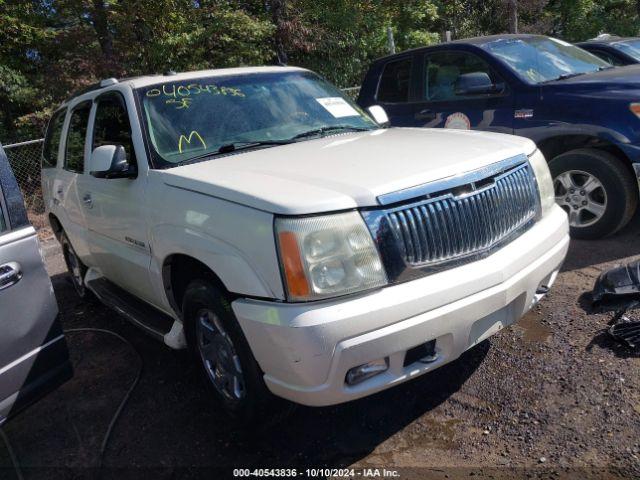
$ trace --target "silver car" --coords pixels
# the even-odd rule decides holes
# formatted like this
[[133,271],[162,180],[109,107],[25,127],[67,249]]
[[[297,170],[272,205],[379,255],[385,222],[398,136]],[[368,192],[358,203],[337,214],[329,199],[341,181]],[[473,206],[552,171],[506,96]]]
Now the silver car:
[[21,193],[4,152],[0,144],[0,426],[10,417],[71,377],[72,371],[65,339],[58,316],[58,309],[51,282],[45,269],[35,230],[28,221]]

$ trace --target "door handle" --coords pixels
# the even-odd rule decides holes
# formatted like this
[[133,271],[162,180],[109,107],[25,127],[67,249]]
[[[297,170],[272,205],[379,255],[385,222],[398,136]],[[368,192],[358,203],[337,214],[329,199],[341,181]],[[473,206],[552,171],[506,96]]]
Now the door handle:
[[64,191],[62,187],[59,187],[56,192],[60,200],[62,200],[64,196]]
[[92,197],[90,193],[85,193],[83,197],[83,202],[88,208],[92,208],[93,202]]
[[14,285],[19,282],[22,277],[22,272],[19,264],[15,262],[11,262],[0,266],[0,291],[10,287]]
[[418,120],[432,120],[436,118],[436,114],[433,110],[429,109],[424,109],[415,114],[415,119]]

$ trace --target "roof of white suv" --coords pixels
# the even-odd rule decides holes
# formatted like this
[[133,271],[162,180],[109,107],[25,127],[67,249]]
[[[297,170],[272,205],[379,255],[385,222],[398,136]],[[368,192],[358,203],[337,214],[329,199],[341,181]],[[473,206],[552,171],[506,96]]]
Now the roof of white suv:
[[305,71],[307,70],[299,67],[273,66],[256,66],[252,67],[245,67],[214,69],[175,73],[159,74],[125,78],[111,82],[107,79],[97,83],[73,94],[63,103],[64,106],[72,100],[89,92],[93,92],[98,93],[102,90],[111,87],[115,84],[123,85],[127,85],[134,89],[165,82],[176,82],[194,79],[219,76],[234,75],[241,75],[257,73],[289,72],[298,71]]
[[181,81],[199,78],[217,76],[236,75],[240,75],[256,73],[265,73],[295,71],[303,71],[304,69],[297,67],[269,66],[261,66],[257,67],[245,67],[233,68],[215,69],[185,72],[173,74],[155,75],[142,76],[128,79],[123,79],[120,83],[127,83],[133,88],[138,88],[160,83],[171,81]]

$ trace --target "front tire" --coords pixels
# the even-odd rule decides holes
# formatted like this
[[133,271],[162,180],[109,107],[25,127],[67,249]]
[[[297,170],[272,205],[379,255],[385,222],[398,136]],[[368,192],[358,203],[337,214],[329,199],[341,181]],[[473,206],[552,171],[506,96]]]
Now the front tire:
[[262,373],[241,330],[225,293],[212,282],[207,280],[194,280],[187,286],[183,301],[183,315],[188,343],[201,368],[211,391],[230,415],[244,424],[256,419],[272,403],[274,398],[265,385]]
[[582,239],[596,239],[615,233],[627,224],[635,211],[638,200],[638,189],[637,182],[623,163],[615,156],[607,152],[594,149],[578,149],[560,155],[552,160],[549,165],[554,182],[556,201],[569,215],[570,231],[572,237]]

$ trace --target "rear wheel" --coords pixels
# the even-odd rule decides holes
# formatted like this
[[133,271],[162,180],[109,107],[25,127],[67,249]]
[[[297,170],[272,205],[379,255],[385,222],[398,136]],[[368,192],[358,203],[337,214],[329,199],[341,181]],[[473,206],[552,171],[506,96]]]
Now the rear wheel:
[[88,299],[90,297],[90,293],[84,283],[84,279],[87,269],[87,268],[78,257],[65,232],[62,232],[60,239],[63,255],[72,283],[79,297],[84,300]]
[[618,158],[608,152],[592,149],[578,149],[563,154],[553,159],[549,165],[554,181],[556,201],[568,214],[572,238],[593,239],[612,234],[626,225],[635,211],[638,199],[638,189],[637,184],[630,172]]
[[272,404],[274,398],[265,385],[261,371],[241,330],[224,292],[209,280],[194,280],[187,286],[183,302],[183,313],[189,345],[202,368],[203,372],[211,391],[229,414],[244,423],[254,420]]

